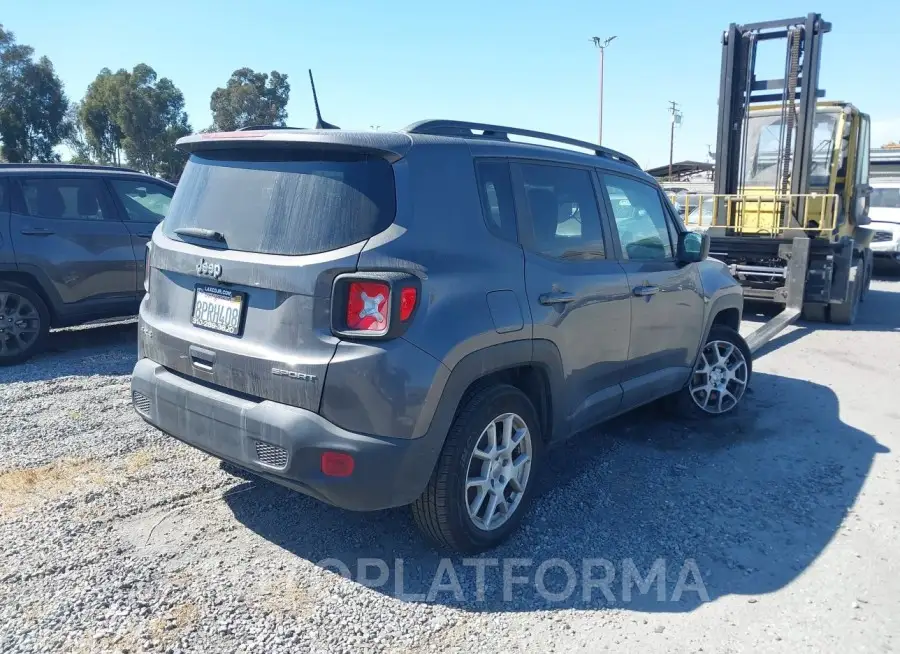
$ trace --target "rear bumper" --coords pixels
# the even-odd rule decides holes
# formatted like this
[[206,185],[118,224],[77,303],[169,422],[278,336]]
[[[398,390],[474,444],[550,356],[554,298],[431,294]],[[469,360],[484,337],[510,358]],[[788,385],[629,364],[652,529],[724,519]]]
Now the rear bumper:
[[[166,433],[209,454],[327,503],[350,510],[369,511],[404,505],[413,502],[426,486],[444,440],[430,431],[420,438],[410,439],[375,437],[346,431],[313,412],[272,401],[243,397],[181,376],[144,357],[137,362],[132,376],[132,398],[136,410],[144,420]],[[338,451],[352,455],[355,462],[353,473],[347,477],[327,477],[320,470],[321,453],[325,451]]]

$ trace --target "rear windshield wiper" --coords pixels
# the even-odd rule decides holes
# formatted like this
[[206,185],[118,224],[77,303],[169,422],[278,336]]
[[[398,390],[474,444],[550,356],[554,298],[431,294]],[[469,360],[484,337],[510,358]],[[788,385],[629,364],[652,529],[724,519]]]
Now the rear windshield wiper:
[[225,235],[218,231],[209,229],[196,227],[175,228],[174,233],[180,236],[185,236],[221,242],[225,242]]

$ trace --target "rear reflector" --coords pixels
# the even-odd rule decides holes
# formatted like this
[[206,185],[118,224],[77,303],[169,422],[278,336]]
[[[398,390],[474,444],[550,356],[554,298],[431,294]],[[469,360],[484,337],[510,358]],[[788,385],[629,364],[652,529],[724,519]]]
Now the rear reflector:
[[374,331],[380,332],[387,329],[389,321],[389,308],[390,288],[386,283],[355,281],[350,284],[347,302],[347,327],[351,330]]
[[348,454],[340,452],[326,451],[321,456],[321,470],[326,476],[337,477],[347,477],[351,475],[354,469],[355,462],[352,456]]
[[400,308],[400,320],[405,321],[409,319],[415,308],[417,300],[417,290],[413,287],[407,287],[402,289],[401,293]]
[[146,293],[149,294],[150,275],[151,273],[150,259],[151,253],[151,243],[149,240],[146,244],[145,255],[145,269],[144,288]]

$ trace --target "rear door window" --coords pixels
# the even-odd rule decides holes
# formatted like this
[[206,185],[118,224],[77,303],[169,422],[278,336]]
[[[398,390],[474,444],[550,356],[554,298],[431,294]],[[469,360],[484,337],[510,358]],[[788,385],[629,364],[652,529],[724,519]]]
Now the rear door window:
[[54,219],[87,220],[103,220],[111,217],[111,212],[105,190],[98,179],[90,178],[70,178],[48,177],[46,178],[28,178],[21,180],[21,189],[28,214],[34,217]]
[[175,231],[181,228],[195,227],[213,230],[223,234],[227,249],[282,255],[307,255],[332,250],[363,241],[386,229],[394,221],[396,204],[393,171],[389,162],[375,157],[335,157],[285,150],[242,149],[196,153],[191,156],[180,179],[163,225],[164,233],[171,238],[184,240]]

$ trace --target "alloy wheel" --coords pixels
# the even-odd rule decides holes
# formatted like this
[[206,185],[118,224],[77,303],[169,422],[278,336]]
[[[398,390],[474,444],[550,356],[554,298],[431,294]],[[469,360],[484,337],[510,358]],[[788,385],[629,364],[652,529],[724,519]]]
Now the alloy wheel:
[[743,351],[733,343],[722,340],[715,340],[707,343],[701,353],[693,373],[689,387],[690,396],[696,405],[703,411],[710,414],[724,414],[738,405],[746,390],[749,374],[749,369]]
[[36,307],[26,298],[14,292],[0,292],[0,357],[13,357],[21,354],[34,345],[40,333],[41,325],[40,315]]
[[476,527],[485,531],[492,531],[500,527],[515,513],[521,502],[530,477],[533,451],[531,434],[525,421],[516,413],[506,413],[498,416],[485,427],[477,441],[470,457],[467,469],[464,493],[469,516]]

